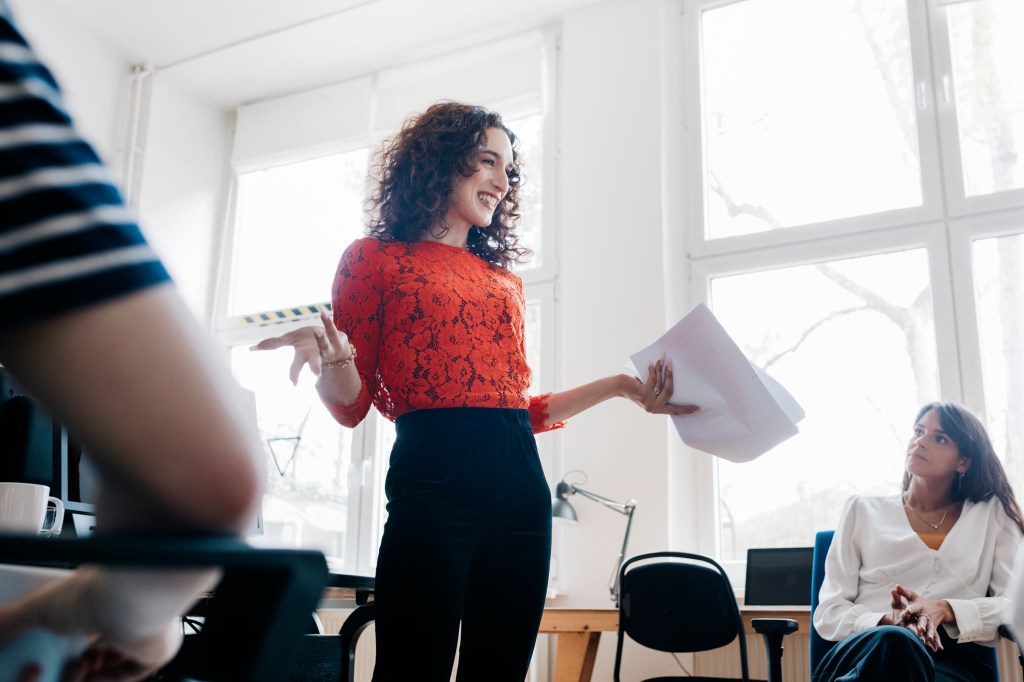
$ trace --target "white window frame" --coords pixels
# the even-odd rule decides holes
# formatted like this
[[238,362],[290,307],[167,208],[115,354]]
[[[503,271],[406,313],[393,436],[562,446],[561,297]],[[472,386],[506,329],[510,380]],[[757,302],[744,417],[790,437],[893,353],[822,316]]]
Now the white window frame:
[[[944,8],[934,0],[908,0],[908,16],[916,91],[922,191],[921,206],[710,241],[705,238],[705,160],[700,63],[700,12],[744,0],[684,0],[684,33],[677,58],[682,62],[681,111],[684,121],[684,174],[688,207],[681,211],[684,254],[690,261],[690,304],[709,300],[712,278],[922,247],[928,251],[937,350],[938,372],[943,399],[963,402],[984,417],[985,404],[972,269],[972,242],[980,238],[1024,234],[1024,189],[974,197],[964,196],[953,98],[935,97],[952,81]],[[699,552],[720,557],[720,527],[717,470],[713,457],[690,450],[693,467],[683,467],[671,486],[674,495],[690,495],[695,501],[697,518],[691,539],[683,529],[672,534],[677,540],[693,539]],[[723,562],[735,587],[743,589],[745,560]],[[940,149],[946,164],[940,166]]]

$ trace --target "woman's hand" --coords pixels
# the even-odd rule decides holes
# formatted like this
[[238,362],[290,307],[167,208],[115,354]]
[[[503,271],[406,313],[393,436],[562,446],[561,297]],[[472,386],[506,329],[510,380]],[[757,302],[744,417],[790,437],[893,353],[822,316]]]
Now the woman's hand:
[[926,645],[934,651],[943,649],[937,628],[944,623],[955,623],[955,616],[947,600],[929,600],[898,584],[892,591],[892,606],[897,611],[895,624],[906,627],[919,636]]
[[303,366],[308,365],[313,375],[320,376],[323,363],[342,361],[351,356],[353,351],[346,334],[339,332],[325,312],[320,312],[322,327],[304,327],[279,336],[266,339],[251,347],[250,350],[272,350],[288,346],[293,347],[294,355],[289,374],[292,383],[296,385]]
[[128,642],[117,644],[98,641],[91,646],[79,657],[65,666],[61,682],[135,682],[149,677],[170,660],[179,649],[182,641],[181,622],[176,620],[160,633]]
[[[149,677],[174,657],[182,642],[181,621],[176,618],[160,631],[150,636],[123,642],[113,642],[94,635],[86,649],[66,662],[61,673],[61,682],[133,682]],[[7,606],[0,606],[0,647],[15,645],[15,641],[39,627],[46,619],[47,612],[44,604],[37,601],[26,600]],[[41,663],[26,663],[16,673],[15,682],[38,682],[45,672]],[[75,623],[62,622],[62,626],[78,629]],[[52,630],[54,637],[73,637]]]
[[658,414],[678,415],[694,413],[701,408],[695,405],[673,405],[668,403],[673,393],[673,375],[671,362],[666,363],[664,357],[649,365],[647,379],[644,383],[634,377],[626,395],[649,413]]

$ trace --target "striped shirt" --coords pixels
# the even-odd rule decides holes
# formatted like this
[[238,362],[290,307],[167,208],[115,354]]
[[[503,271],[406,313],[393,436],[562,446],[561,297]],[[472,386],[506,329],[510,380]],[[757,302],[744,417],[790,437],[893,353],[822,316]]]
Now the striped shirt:
[[65,108],[58,85],[49,71],[41,64],[14,23],[6,2],[0,0],[0,328],[7,328],[105,300],[168,280],[169,276],[141,234],[132,211],[125,204],[94,150],[78,135]]

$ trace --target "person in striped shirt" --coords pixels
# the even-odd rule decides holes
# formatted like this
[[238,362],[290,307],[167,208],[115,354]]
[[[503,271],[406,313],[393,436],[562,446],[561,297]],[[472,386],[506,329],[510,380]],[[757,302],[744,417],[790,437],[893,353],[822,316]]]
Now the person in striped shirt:
[[[224,361],[182,301],[162,264],[152,251],[93,149],[76,133],[54,78],[36,57],[15,24],[5,1],[0,0],[0,362],[89,452],[104,480],[97,508],[97,533],[199,531],[238,532],[254,518],[262,483],[262,447]],[[174,656],[182,638],[176,617],[217,578],[213,571],[154,576],[90,569],[81,570],[0,607],[0,655],[33,630],[81,642],[84,649],[62,668],[63,679],[135,680],[146,676]],[[15,670],[0,670],[0,679],[38,680],[49,661],[41,660]]]

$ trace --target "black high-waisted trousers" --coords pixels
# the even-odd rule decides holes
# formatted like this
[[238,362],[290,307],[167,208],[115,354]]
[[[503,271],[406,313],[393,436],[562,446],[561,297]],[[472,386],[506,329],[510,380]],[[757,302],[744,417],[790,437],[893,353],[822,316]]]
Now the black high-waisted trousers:
[[551,540],[551,499],[526,410],[489,408],[447,408],[414,411],[396,419],[397,436],[385,485],[388,515],[379,552],[375,588],[377,652],[374,682],[449,682],[461,625],[458,678],[459,682],[521,682],[527,673],[543,609],[547,586]]

